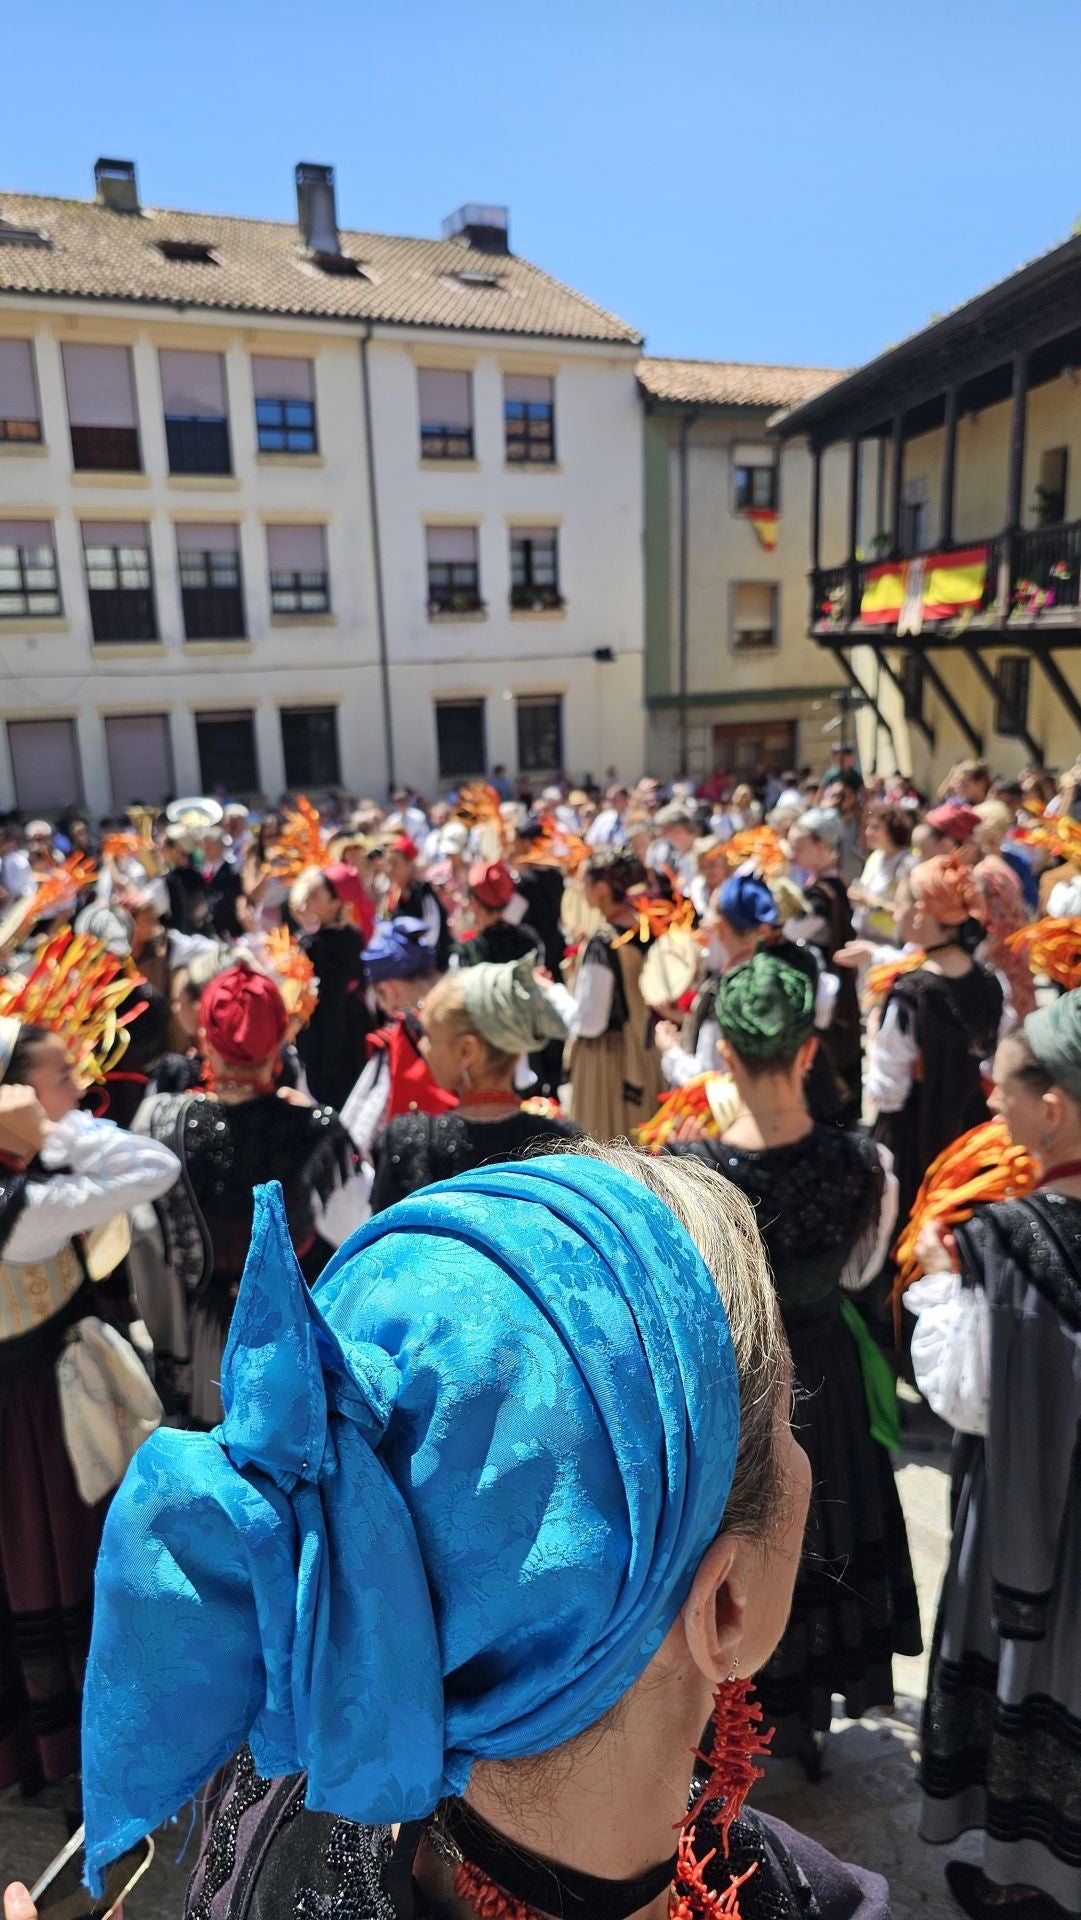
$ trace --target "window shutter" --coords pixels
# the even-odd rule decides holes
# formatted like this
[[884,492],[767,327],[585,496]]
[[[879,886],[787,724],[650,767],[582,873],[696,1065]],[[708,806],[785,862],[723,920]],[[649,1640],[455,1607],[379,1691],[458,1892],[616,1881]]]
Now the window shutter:
[[84,548],[97,547],[123,548],[148,551],[148,526],[144,523],[122,522],[82,522],[82,535]]
[[29,548],[54,547],[54,527],[51,521],[0,521],[0,546]]
[[760,443],[737,443],[733,450],[733,462],[736,467],[756,467],[773,468],[776,464],[776,451],[773,447]]
[[252,356],[252,369],[254,393],[257,399],[313,401],[313,366],[310,360],[285,357]]
[[70,423],[77,427],[103,427],[136,428],[137,420],[129,350],[122,347],[100,347],[63,344],[62,353]]
[[161,714],[106,716],[105,727],[114,806],[126,806],[135,802],[158,803],[170,792],[172,785],[171,747],[168,716]]
[[527,376],[507,374],[505,378],[505,400],[509,402],[552,404],[554,381],[549,377]]
[[736,585],[734,599],[734,622],[737,632],[752,630],[771,630],[774,622],[774,588],[769,583],[741,583]]
[[205,524],[181,524],[176,527],[178,552],[236,551],[238,546],[238,529],[235,524],[209,523]]
[[446,370],[420,369],[418,376],[420,414],[421,425],[466,429],[472,426],[471,393],[471,379],[468,372]]
[[271,571],[306,572],[326,572],[325,532],[321,525],[308,526],[270,526],[267,530],[269,563]]
[[0,418],[14,420],[38,420],[39,414],[34,369],[33,349],[29,341],[0,340]]
[[51,813],[62,807],[80,804],[82,798],[74,722],[69,719],[8,721],[8,735],[17,804],[22,811]]
[[159,356],[164,409],[166,415],[212,419],[223,419],[226,413],[223,358],[220,354],[195,351],[175,351],[161,350]]
[[436,562],[472,562],[477,560],[477,536],[475,527],[462,528],[428,528],[426,532],[428,561]]

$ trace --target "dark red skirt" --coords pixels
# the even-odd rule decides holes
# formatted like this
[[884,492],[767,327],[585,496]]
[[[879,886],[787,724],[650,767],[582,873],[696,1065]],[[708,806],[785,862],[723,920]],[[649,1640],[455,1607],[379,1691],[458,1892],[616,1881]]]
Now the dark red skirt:
[[28,1794],[80,1771],[81,1690],[90,1634],[94,1569],[109,1500],[88,1508],[80,1499],[64,1445],[55,1375],[62,1328],[93,1308],[93,1302],[72,1303],[56,1321],[17,1340],[0,1343],[0,1788],[19,1782]]

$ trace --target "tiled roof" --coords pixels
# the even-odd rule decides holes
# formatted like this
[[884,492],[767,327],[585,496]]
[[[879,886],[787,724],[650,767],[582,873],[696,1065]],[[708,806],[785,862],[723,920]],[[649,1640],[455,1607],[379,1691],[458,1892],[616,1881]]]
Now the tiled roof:
[[774,408],[796,405],[843,377],[837,370],[715,361],[667,359],[649,356],[640,360],[636,370],[639,383],[647,394],[660,401],[684,405],[740,406]]
[[[342,231],[341,250],[359,262],[364,276],[327,272],[303,256],[293,224],[148,208],[131,215],[112,212],[94,202],[0,192],[0,293],[129,301],[303,317],[378,321],[422,326],[637,345],[642,339],[635,329],[518,256],[490,254],[461,244]],[[158,249],[162,241],[202,242],[212,247],[215,264],[167,260]],[[36,245],[4,240],[4,227],[43,231],[51,245]],[[462,283],[461,273],[491,275],[496,286]]]

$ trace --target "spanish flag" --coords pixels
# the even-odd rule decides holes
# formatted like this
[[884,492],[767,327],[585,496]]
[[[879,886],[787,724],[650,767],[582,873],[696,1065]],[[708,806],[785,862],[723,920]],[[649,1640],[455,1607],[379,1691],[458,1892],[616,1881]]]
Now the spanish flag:
[[747,509],[747,517],[753,525],[761,546],[768,551],[773,551],[777,545],[779,534],[779,516],[776,509],[758,508]]
[[923,613],[925,619],[934,620],[950,618],[971,607],[978,607],[983,597],[987,578],[988,548],[983,546],[929,557],[926,564]]
[[862,624],[895,624],[905,599],[906,568],[904,561],[888,561],[867,569],[860,607],[860,616]]

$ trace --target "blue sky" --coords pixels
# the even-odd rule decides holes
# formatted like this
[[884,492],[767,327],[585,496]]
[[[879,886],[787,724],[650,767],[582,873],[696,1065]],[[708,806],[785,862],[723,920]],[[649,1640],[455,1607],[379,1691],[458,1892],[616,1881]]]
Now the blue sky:
[[395,0],[379,6],[348,0],[116,0],[107,8],[54,0],[46,8],[8,8],[2,41],[6,83],[0,130],[0,209],[4,187],[87,197],[98,153],[135,158],[147,203],[292,218],[292,164],[302,158],[335,164],[343,225],[434,236],[441,217],[467,198],[507,202],[515,248],[637,325],[655,353],[852,366],[1070,233],[1081,210],[1081,123],[1070,94],[1081,48],[1081,8],[1069,0],[649,0]]

